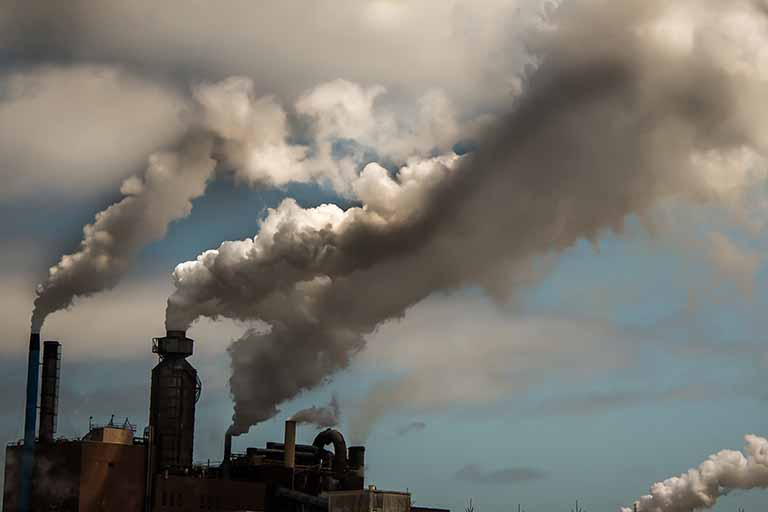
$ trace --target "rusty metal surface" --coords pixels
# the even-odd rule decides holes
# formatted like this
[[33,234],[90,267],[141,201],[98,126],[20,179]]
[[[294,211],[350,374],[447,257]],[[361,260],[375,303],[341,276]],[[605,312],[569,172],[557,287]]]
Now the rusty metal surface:
[[144,503],[145,481],[146,447],[139,445],[126,445],[107,443],[82,442],[81,447],[81,459],[79,501],[79,512],[142,512]]

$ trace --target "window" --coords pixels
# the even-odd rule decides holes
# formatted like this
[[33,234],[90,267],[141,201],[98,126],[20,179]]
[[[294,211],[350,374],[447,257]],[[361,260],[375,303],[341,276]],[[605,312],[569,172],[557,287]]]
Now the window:
[[167,496],[165,491],[162,492],[162,497],[161,504],[162,506],[166,506],[167,502]]

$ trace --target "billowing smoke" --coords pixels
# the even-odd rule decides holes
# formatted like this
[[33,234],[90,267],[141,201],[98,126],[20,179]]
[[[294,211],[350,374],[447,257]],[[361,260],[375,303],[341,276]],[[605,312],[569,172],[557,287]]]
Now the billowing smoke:
[[207,137],[195,136],[186,141],[179,151],[153,154],[150,158],[149,166],[143,178],[134,176],[125,181],[120,189],[125,198],[96,215],[95,221],[84,228],[84,237],[76,253],[63,256],[57,265],[50,268],[47,281],[38,286],[31,323],[32,331],[39,332],[46,317],[53,312],[69,307],[76,297],[89,295],[114,287],[130,268],[138,253],[149,243],[163,238],[171,221],[187,216],[192,208],[191,200],[202,195],[216,163],[211,157],[212,141]]
[[[650,494],[641,497],[636,503],[638,512],[685,512],[713,507],[719,498],[734,490],[744,490],[768,487],[768,439],[748,434],[745,438],[747,444],[744,453],[732,450],[724,450],[709,456],[705,462],[681,475],[653,484],[650,489]],[[622,507],[621,512],[631,512],[634,507]]]
[[279,404],[325,381],[365,346],[365,337],[384,320],[401,317],[409,307],[434,293],[476,285],[499,297],[516,287],[534,260],[563,251],[581,239],[596,240],[607,230],[620,231],[628,215],[644,215],[653,205],[668,199],[723,204],[738,200],[738,193],[753,175],[747,171],[720,175],[716,166],[701,164],[744,154],[761,155],[767,147],[765,81],[748,66],[732,65],[747,52],[721,57],[741,41],[739,30],[723,38],[722,13],[748,11],[746,20],[761,19],[751,3],[736,1],[667,3],[660,0],[577,0],[563,3],[530,46],[541,59],[509,113],[487,131],[473,154],[462,157],[452,154],[411,160],[394,175],[372,162],[350,184],[363,206],[343,210],[331,204],[305,210],[289,199],[268,214],[255,238],[225,243],[174,269],[175,293],[168,299],[167,328],[186,329],[199,316],[263,320],[271,326],[269,333],[250,331],[230,347],[233,373],[230,383],[235,403],[234,434],[277,414]]
[[47,315],[70,306],[77,297],[88,296],[115,286],[145,246],[164,237],[170,223],[190,214],[192,200],[204,194],[207,182],[212,178],[217,160],[222,160],[238,179],[254,186],[282,186],[292,182],[328,182],[341,194],[351,194],[349,183],[356,175],[362,155],[360,151],[342,158],[332,157],[332,141],[340,137],[376,148],[379,152],[401,158],[403,148],[415,154],[446,146],[446,134],[457,130],[451,106],[440,92],[433,91],[424,96],[414,126],[401,127],[394,116],[375,110],[374,100],[385,91],[380,87],[364,88],[356,84],[340,80],[321,84],[302,95],[296,102],[295,111],[311,125],[311,140],[307,145],[293,144],[287,113],[273,96],[256,97],[252,80],[241,77],[232,77],[217,83],[200,84],[192,89],[193,103],[190,108],[190,134],[179,150],[153,154],[144,175],[128,178],[122,186],[123,199],[96,215],[95,221],[84,228],[84,237],[75,253],[63,256],[49,271],[48,279],[38,287],[31,329],[38,331]]
[[328,404],[324,406],[314,406],[298,411],[288,419],[301,423],[314,425],[319,428],[328,428],[337,426],[340,421],[340,409],[337,397],[335,393]]

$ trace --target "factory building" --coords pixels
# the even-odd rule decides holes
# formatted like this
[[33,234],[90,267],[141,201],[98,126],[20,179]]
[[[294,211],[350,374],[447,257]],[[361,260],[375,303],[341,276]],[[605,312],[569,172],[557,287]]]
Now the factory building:
[[[61,358],[61,344],[47,340],[43,347],[42,378],[38,378],[40,337],[34,333],[30,339],[24,440],[7,445],[2,512],[188,512],[195,511],[378,512],[412,512],[409,493],[380,491],[371,486],[365,487],[365,447],[347,446],[342,434],[335,429],[326,429],[318,434],[311,445],[296,444],[296,422],[286,421],[283,442],[267,442],[264,448],[248,448],[246,453],[231,453],[231,435],[225,435],[223,459],[220,464],[195,464],[193,460],[195,411],[201,388],[197,372],[187,359],[193,354],[194,342],[181,331],[168,331],[165,337],[154,339],[152,349],[160,358],[151,375],[149,426],[138,437],[134,425],[112,421],[105,425],[90,425],[89,432],[78,440],[55,438]],[[36,433],[38,398],[40,424]]]

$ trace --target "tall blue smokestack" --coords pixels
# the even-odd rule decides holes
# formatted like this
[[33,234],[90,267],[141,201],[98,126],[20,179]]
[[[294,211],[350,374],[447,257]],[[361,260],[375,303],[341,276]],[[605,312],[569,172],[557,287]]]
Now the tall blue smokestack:
[[33,332],[30,337],[29,347],[28,364],[24,442],[22,453],[21,476],[21,488],[19,506],[19,512],[29,512],[31,508],[32,474],[33,472],[38,398],[40,335]]

